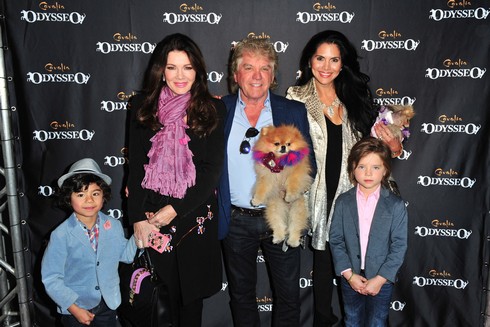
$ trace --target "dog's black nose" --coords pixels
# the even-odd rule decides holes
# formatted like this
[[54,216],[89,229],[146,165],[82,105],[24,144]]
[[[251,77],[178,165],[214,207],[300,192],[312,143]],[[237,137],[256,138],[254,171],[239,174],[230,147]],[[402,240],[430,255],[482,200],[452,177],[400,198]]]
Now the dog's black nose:
[[281,146],[281,150],[280,151],[281,153],[285,153],[286,151],[286,146],[282,145],[284,146]]

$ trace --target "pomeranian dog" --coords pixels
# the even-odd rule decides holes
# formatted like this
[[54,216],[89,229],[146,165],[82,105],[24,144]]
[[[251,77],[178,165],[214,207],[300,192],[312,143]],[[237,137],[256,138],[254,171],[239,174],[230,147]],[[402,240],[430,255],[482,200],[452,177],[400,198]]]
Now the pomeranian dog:
[[[415,113],[413,106],[409,105],[384,105],[386,106],[381,106],[377,117],[375,123],[382,123],[388,127],[394,136],[401,142],[410,136],[409,128],[410,120],[414,117]],[[373,125],[371,132],[371,136],[378,138]]]
[[276,127],[270,126],[261,129],[260,136],[253,148],[254,167],[257,177],[251,202],[253,206],[265,205],[265,217],[273,233],[273,243],[277,244],[285,240],[287,245],[294,247],[300,246],[301,236],[308,226],[308,208],[304,194],[309,188],[313,180],[310,175],[311,169],[309,159],[309,148],[300,131],[292,125],[284,125]]

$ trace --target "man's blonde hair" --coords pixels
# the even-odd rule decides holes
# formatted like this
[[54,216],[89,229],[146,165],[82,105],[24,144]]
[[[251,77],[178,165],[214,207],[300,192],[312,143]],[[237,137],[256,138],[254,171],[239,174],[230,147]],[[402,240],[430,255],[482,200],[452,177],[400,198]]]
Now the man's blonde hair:
[[232,50],[231,58],[230,63],[230,75],[229,77],[230,89],[232,93],[236,93],[239,89],[239,85],[235,82],[234,78],[234,74],[237,72],[240,59],[242,59],[244,53],[250,53],[262,56],[268,59],[272,65],[273,75],[274,77],[270,87],[271,90],[277,87],[277,83],[275,73],[278,67],[278,56],[275,50],[273,44],[269,40],[263,39],[250,38],[246,38],[236,44]]

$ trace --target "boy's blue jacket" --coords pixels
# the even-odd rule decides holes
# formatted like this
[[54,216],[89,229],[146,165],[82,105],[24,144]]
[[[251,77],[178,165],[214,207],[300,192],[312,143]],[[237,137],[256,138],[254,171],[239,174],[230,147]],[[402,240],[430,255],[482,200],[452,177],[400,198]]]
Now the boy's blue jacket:
[[133,235],[128,241],[125,237],[121,223],[115,219],[99,212],[99,235],[97,253],[93,250],[87,236],[77,220],[74,213],[56,228],[51,234],[49,243],[43,257],[41,269],[43,283],[48,294],[58,306],[58,312],[62,314],[70,314],[66,309],[74,303],[85,309],[91,309],[99,304],[102,296],[109,308],[115,309],[120,305],[121,299],[119,283],[118,266],[120,261],[128,263],[133,261],[137,249]]

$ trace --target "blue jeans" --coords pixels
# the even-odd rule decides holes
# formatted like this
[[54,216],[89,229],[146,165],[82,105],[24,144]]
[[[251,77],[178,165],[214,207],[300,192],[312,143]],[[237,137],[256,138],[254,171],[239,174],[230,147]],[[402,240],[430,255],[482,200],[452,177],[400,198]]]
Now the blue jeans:
[[385,283],[382,287],[379,293],[375,296],[363,295],[353,290],[345,278],[342,278],[341,284],[341,288],[345,314],[344,322],[346,327],[358,327],[362,326],[371,327],[381,327],[388,326],[388,318],[391,298],[393,290],[393,283]]
[[[95,307],[89,310],[87,310],[96,315],[90,325],[96,327],[121,327],[115,310],[108,308],[104,300],[101,298],[101,302]],[[86,325],[79,323],[77,319],[72,315],[62,315],[61,320],[63,326],[67,327],[71,327],[86,326]]]
[[231,221],[228,235],[223,242],[224,258],[229,286],[231,310],[235,327],[260,327],[260,320],[256,296],[257,270],[257,255],[260,246],[268,266],[273,292],[273,302],[272,325],[283,327],[298,327],[300,318],[299,284],[300,268],[300,248],[289,248],[285,253],[282,249],[282,242],[278,244],[272,244],[272,235],[263,216],[252,216],[233,208],[231,216]]

